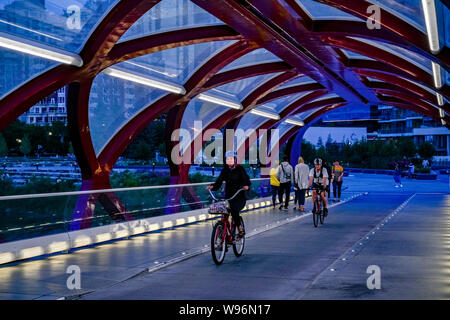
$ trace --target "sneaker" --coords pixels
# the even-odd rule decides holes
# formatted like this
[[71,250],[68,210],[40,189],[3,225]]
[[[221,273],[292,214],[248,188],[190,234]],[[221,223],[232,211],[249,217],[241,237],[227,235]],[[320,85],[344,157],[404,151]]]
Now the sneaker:
[[282,210],[283,208],[283,206],[281,206],[280,205],[279,210]]
[[395,185],[395,188],[399,188],[399,186],[397,185]]
[[293,209],[294,211],[298,209],[294,206]]
[[245,231],[240,231],[242,232],[239,232],[236,238],[236,241],[240,241],[245,235]]
[[401,185],[400,183],[400,187],[403,187],[402,183]]
[[326,207],[325,209],[324,207],[323,212],[324,217],[327,217],[328,213],[328,209]]

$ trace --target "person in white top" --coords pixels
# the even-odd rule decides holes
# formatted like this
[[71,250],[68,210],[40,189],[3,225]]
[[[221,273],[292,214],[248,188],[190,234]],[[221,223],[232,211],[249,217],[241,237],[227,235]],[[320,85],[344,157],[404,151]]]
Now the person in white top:
[[[327,204],[326,188],[328,183],[328,173],[326,169],[322,167],[322,161],[320,158],[316,158],[314,161],[315,168],[312,168],[309,173],[309,182],[308,187],[313,186],[314,189],[312,194],[313,198],[313,202],[315,203],[317,196],[317,190],[319,190],[324,205],[323,212],[326,217],[328,213]],[[316,207],[313,208],[313,213],[315,213]]]
[[[294,179],[295,183],[294,189],[296,190],[295,195],[294,205],[296,204],[298,203],[300,211],[305,211],[304,207],[305,201],[305,193],[308,188],[309,172],[309,167],[304,162],[303,158],[299,156],[298,163],[295,167]],[[294,210],[296,209],[295,205]]]

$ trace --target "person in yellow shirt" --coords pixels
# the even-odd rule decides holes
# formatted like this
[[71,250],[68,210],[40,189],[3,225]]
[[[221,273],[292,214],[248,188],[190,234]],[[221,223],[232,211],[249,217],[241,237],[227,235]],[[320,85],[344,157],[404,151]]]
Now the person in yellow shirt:
[[[341,194],[341,190],[343,181],[342,181],[344,170],[342,166],[340,166],[338,161],[335,161],[333,166],[332,169],[333,192],[333,197],[334,197],[333,201],[340,201]],[[336,192],[337,194],[337,200],[336,197]]]
[[270,181],[272,196],[273,209],[275,209],[276,205],[276,196],[278,195],[279,202],[281,203],[283,201],[279,192],[280,184],[279,180],[276,178],[277,170],[277,169],[279,165],[279,161],[275,160],[270,171]]

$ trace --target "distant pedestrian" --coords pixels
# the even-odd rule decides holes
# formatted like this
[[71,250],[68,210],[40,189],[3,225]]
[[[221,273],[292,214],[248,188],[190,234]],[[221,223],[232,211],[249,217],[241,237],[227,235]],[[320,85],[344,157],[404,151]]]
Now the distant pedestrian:
[[[332,168],[332,172],[333,190],[333,201],[340,201],[341,196],[341,192],[343,180],[343,176],[344,170],[342,166],[341,167],[339,163],[336,159]],[[336,197],[337,194],[337,199]]]
[[415,176],[414,175],[415,168],[414,164],[410,161],[409,163],[408,170],[408,178],[411,179]]
[[396,184],[395,187],[397,188],[400,187],[398,186],[403,187],[402,183],[401,182],[401,176],[402,170],[398,162],[395,163],[394,174],[394,180]]
[[[289,202],[291,187],[293,183],[294,179],[294,172],[292,166],[288,162],[288,156],[285,155],[283,158],[283,162],[280,165],[277,170],[276,177],[280,182],[280,187],[281,201],[283,198],[283,194],[286,194],[284,205],[284,209],[287,210]],[[283,205],[281,202],[280,210],[283,210]]]
[[294,206],[294,210],[296,209],[295,205],[298,204],[299,211],[304,212],[305,210],[304,206],[305,202],[305,193],[308,188],[309,176],[309,166],[305,164],[303,158],[299,156],[298,163],[295,167],[294,178],[295,189],[297,189],[295,195]]
[[429,163],[427,159],[424,159],[422,162],[422,166],[423,168],[427,168],[429,165]]
[[280,183],[276,176],[278,167],[279,165],[279,161],[275,160],[270,171],[270,183],[272,195],[272,199],[273,209],[275,209],[276,203],[276,197],[278,196],[280,205],[282,203],[282,199],[279,191],[280,187]]

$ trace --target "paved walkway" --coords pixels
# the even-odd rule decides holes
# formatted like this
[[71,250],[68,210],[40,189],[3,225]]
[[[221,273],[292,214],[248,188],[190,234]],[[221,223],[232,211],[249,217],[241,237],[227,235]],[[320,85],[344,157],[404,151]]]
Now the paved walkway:
[[[223,265],[215,266],[208,252],[152,273],[144,272],[158,262],[171,260],[209,243],[211,221],[136,237],[40,260],[22,262],[0,268],[0,299],[53,299],[65,296],[81,295],[83,299],[290,299],[379,298],[383,299],[422,298],[449,298],[445,277],[449,262],[448,249],[450,236],[447,230],[450,225],[449,214],[448,176],[441,176],[439,181],[404,181],[404,188],[394,188],[393,177],[362,174],[356,174],[347,178],[343,184],[348,187],[344,195],[346,199],[364,190],[370,193],[339,205],[331,209],[324,225],[314,229],[310,215],[298,219],[299,213],[295,211],[282,212],[265,209],[244,214],[247,230],[260,230],[293,219],[289,223],[251,237],[247,241],[244,255],[237,259],[230,250]],[[369,291],[366,286],[366,267],[376,263],[381,269],[382,290]],[[367,234],[380,224],[408,199],[409,203],[372,237],[350,256],[345,256]],[[75,264],[81,268],[81,290],[68,290],[66,268]],[[409,273],[403,273],[405,263]],[[342,257],[348,258],[342,265]],[[428,193],[414,195],[420,191]]]

